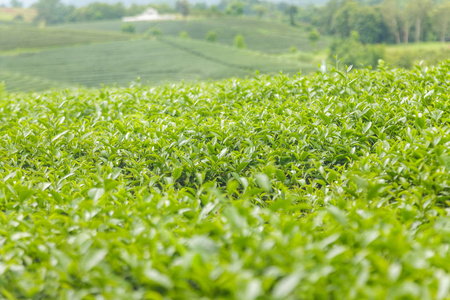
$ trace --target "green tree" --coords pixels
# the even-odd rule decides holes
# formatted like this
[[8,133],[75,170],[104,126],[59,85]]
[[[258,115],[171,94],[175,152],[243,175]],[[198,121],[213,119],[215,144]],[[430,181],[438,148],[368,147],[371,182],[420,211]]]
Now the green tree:
[[393,34],[395,38],[396,43],[399,44],[401,43],[400,26],[400,11],[398,3],[398,0],[384,0],[384,1],[381,7],[382,7],[382,15],[385,22],[388,26],[388,27]]
[[242,1],[234,1],[230,3],[227,8],[226,11],[227,14],[235,16],[239,16],[243,14],[244,12],[244,5]]
[[409,44],[409,37],[411,29],[415,20],[416,9],[415,5],[412,1],[409,1],[405,4],[401,3],[400,15],[401,19],[401,27],[403,35],[403,43],[407,44],[408,42]]
[[340,3],[336,0],[331,0],[322,8],[319,9],[318,7],[309,8],[313,10],[313,16],[310,16],[312,25],[317,26],[322,33],[332,34],[336,34],[336,30],[334,26],[334,19],[336,12],[340,7]]
[[234,44],[236,48],[245,49],[246,47],[245,41],[243,35],[236,35],[234,40]]
[[177,11],[181,13],[181,14],[186,20],[190,13],[190,5],[188,1],[186,0],[179,0],[181,1],[177,1],[176,6]]
[[439,5],[435,7],[432,17],[432,22],[434,30],[438,33],[441,42],[444,43],[446,42],[447,34],[450,30],[450,2],[446,2]]
[[34,21],[40,22],[44,22],[47,24],[53,24],[62,23],[66,21],[66,17],[75,9],[69,6],[64,5],[60,0],[40,0],[31,7],[35,8],[37,11],[37,15]]
[[206,36],[206,41],[214,43],[217,41],[217,35],[215,31],[212,30],[208,32]]
[[358,8],[357,13],[354,20],[353,29],[359,33],[360,37],[360,41],[364,44],[371,44],[378,43],[382,41],[382,31],[384,26],[381,14],[378,10],[373,7],[367,6],[363,6]]
[[255,12],[259,19],[260,19],[267,13],[267,9],[266,6],[260,4],[256,4],[252,6],[252,10]]
[[342,7],[337,10],[334,16],[333,26],[338,34],[343,38],[349,37],[352,30],[354,30],[356,19],[358,12],[358,6],[356,2],[352,1],[345,1],[342,6]]
[[320,39],[320,34],[316,29],[312,29],[314,30],[311,30],[308,36],[310,42],[314,49],[316,46],[317,41]]
[[295,18],[299,11],[297,6],[293,5],[291,5],[286,8],[285,12],[289,17],[291,26],[295,26],[296,25]]
[[428,16],[432,10],[433,4],[430,0],[412,0],[410,1],[412,17],[414,18],[415,30],[415,41],[416,43],[420,42],[422,33],[422,25],[424,21]]
[[127,14],[127,10],[124,5],[120,3],[112,5],[103,3],[93,3],[86,6],[75,9],[68,17],[68,20],[72,22],[87,21],[101,20],[114,19],[119,19],[123,17]]
[[125,16],[135,16],[139,14],[143,13],[148,6],[144,5],[140,5],[133,3],[135,4],[130,5],[126,10]]
[[354,37],[335,41],[331,44],[330,49],[330,59],[337,57],[340,62],[341,63],[348,66],[352,65],[356,68],[372,66],[373,67],[377,66],[379,60],[384,58],[385,54],[384,46],[378,45],[364,45],[355,39],[358,34],[357,32],[353,32]]

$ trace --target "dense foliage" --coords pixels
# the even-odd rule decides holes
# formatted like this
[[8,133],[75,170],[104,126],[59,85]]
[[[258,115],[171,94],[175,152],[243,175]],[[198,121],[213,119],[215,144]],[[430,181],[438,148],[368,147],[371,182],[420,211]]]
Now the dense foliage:
[[354,33],[357,37],[347,39],[343,40],[337,40],[330,44],[330,55],[329,59],[337,58],[343,64],[349,66],[351,65],[358,68],[371,66],[372,67],[376,67],[380,59],[385,59],[385,50],[383,46],[379,45],[364,45],[359,42],[359,36],[355,31]]
[[[126,6],[120,2],[113,4],[104,3],[100,1],[91,3],[85,6],[79,7],[64,4],[62,0],[39,0],[31,6],[37,10],[37,14],[35,21],[40,22],[44,22],[48,24],[54,24],[70,22],[96,21],[101,20],[120,19],[125,16],[131,16],[139,14],[149,7],[149,5],[141,5],[133,4]],[[162,13],[169,12],[174,12],[175,10],[166,4],[161,4],[159,5],[151,5]]]
[[450,284],[450,106],[450,61],[438,67],[411,71],[387,70],[381,65],[379,71],[358,70],[349,74],[334,72],[308,77],[263,76],[248,80],[229,80],[212,84],[177,85],[154,88],[137,85],[122,89],[80,90],[27,94],[9,94],[0,89],[0,292],[6,298],[34,298],[93,299],[97,297],[121,299],[197,299],[203,297],[211,299],[448,299]]
[[450,1],[446,0],[377,0],[373,1],[355,0],[331,0],[322,7],[310,7],[302,11],[299,18],[319,28],[322,33],[339,36],[343,38],[351,37],[351,31],[357,31],[361,37],[362,43],[404,43],[430,41],[440,41],[444,42],[449,38],[450,26]]

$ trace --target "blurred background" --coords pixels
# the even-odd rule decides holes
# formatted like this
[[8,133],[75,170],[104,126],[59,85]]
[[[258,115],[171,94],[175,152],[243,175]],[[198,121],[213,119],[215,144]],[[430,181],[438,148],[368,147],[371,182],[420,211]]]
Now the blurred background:
[[205,81],[237,77],[251,77],[258,73],[310,74],[335,67],[343,68],[350,65],[354,68],[370,67],[376,69],[381,60],[395,68],[413,68],[417,62],[428,67],[450,57],[450,0],[303,0],[293,1],[225,0],[133,1],[93,0],[0,0],[0,84],[9,91],[36,91],[74,87],[125,86],[137,81],[152,85],[190,81]]

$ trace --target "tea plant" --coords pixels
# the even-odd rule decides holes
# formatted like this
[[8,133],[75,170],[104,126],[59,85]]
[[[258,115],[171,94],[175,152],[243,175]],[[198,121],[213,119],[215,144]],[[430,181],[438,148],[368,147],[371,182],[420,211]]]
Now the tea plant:
[[235,79],[214,83],[168,85],[155,88],[137,85],[129,87],[26,94],[3,93],[0,106],[0,294],[7,299],[393,299],[449,299],[450,279],[450,98],[450,65],[448,61],[437,67],[409,71],[389,70],[379,65],[379,71],[357,70],[351,73],[332,72],[309,77],[265,76],[244,80]]

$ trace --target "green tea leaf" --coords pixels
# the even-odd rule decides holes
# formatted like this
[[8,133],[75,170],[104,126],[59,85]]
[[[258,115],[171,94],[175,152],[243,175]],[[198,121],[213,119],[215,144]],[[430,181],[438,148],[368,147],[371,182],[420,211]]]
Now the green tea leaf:
[[95,250],[91,250],[83,256],[81,260],[80,261],[80,267],[86,272],[88,272],[95,267],[101,262],[102,262],[108,253],[108,249],[97,249]]
[[255,176],[257,184],[267,192],[270,192],[271,190],[271,184],[269,179],[267,175],[265,174],[263,174],[259,173],[261,174],[256,174]]

